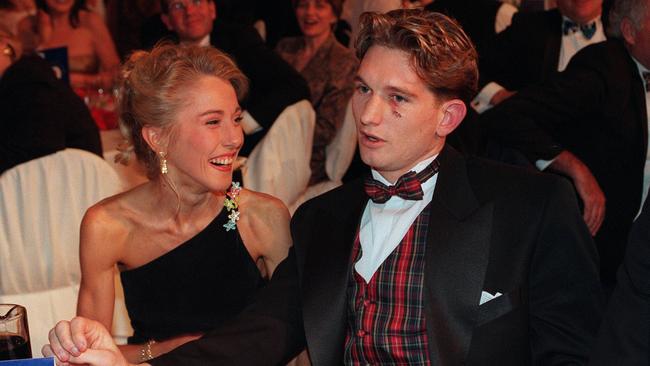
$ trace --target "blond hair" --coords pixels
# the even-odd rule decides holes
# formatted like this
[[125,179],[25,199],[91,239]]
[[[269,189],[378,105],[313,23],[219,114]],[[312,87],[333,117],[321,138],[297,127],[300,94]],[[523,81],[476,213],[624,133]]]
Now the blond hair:
[[358,58],[362,59],[371,46],[381,46],[404,51],[411,56],[413,69],[435,95],[445,98],[458,98],[468,103],[476,93],[478,84],[477,53],[471,41],[457,22],[442,14],[418,9],[398,9],[385,14],[371,13],[363,13],[360,18],[361,30],[356,40],[356,53]]
[[120,127],[123,133],[130,141],[139,160],[146,165],[148,178],[153,179],[160,175],[159,168],[160,162],[157,153],[150,148],[142,136],[142,127],[147,126],[160,127],[169,130],[174,124],[174,118],[180,109],[189,103],[185,91],[191,88],[193,83],[201,76],[215,76],[231,84],[240,102],[248,91],[248,80],[229,56],[213,47],[181,46],[165,43],[155,46],[150,52],[137,51],[131,55],[122,68],[122,81],[119,101]]

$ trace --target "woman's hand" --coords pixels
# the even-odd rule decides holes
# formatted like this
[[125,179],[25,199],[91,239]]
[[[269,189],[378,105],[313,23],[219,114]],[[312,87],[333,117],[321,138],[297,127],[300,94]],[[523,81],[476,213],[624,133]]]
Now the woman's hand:
[[49,344],[44,346],[42,350],[43,355],[47,357],[57,357],[57,365],[66,365],[87,364],[91,366],[128,366],[130,365],[121,354],[114,342],[110,334],[103,325],[95,321],[81,317],[76,317],[69,321],[60,321],[49,333]]

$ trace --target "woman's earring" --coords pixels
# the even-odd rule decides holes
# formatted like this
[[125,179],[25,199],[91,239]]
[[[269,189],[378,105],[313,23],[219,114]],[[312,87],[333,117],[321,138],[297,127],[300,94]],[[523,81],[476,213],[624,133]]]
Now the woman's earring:
[[160,162],[160,170],[162,174],[166,174],[168,173],[168,169],[166,157],[166,153],[161,151],[159,152]]

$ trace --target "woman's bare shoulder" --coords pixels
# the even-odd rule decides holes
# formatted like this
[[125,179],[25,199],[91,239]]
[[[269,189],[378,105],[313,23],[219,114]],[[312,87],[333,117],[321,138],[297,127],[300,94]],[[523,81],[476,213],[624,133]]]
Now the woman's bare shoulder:
[[273,196],[263,193],[243,189],[241,193],[240,203],[241,211],[257,219],[262,219],[263,222],[268,222],[270,220],[276,221],[280,220],[288,222],[290,221],[290,215],[288,209],[281,200]]
[[130,232],[140,224],[147,211],[145,207],[147,194],[145,187],[141,186],[133,189],[104,199],[89,208],[84,216],[82,223],[82,230],[87,230],[92,234],[94,234],[116,238],[123,236],[125,232]]

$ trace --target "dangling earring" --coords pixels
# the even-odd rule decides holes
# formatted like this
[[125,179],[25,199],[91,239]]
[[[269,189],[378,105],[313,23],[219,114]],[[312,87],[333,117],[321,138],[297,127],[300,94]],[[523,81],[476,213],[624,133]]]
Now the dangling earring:
[[166,174],[168,173],[168,169],[166,157],[166,153],[161,151],[160,153],[159,151],[160,161],[160,170],[162,174]]

